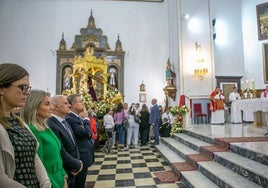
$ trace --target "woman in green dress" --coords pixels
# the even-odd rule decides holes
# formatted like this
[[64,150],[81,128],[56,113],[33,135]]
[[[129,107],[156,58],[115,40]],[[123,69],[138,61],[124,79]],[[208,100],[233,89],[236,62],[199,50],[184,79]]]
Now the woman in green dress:
[[53,107],[50,102],[50,94],[44,91],[40,90],[33,90],[30,94],[27,99],[24,107],[22,108],[21,115],[24,120],[29,126],[31,130],[36,137],[39,143],[38,154],[44,165],[47,171],[49,177],[52,184],[53,188],[60,188],[67,187],[66,178],[66,173],[63,168],[62,158],[60,153],[61,147],[60,142],[57,137],[52,130],[48,127],[46,123],[46,119],[52,116]]

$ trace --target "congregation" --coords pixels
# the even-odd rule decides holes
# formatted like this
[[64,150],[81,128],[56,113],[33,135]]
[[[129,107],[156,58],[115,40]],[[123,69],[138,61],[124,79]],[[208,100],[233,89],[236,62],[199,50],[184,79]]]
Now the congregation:
[[166,108],[164,113],[161,106],[157,104],[157,99],[152,99],[150,109],[144,103],[140,109],[139,103],[132,103],[128,108],[128,104],[118,103],[115,109],[106,108],[106,115],[102,118],[105,129],[106,141],[103,147],[98,141],[98,130],[101,126],[96,115],[98,109],[86,109],[82,96],[78,94],[50,96],[48,92],[36,89],[32,90],[29,81],[29,73],[22,67],[16,64],[6,63],[0,65],[0,165],[0,187],[14,187],[23,188],[27,187],[56,188],[84,188],[89,167],[94,163],[94,152],[96,148],[100,147],[106,154],[112,152],[116,148],[119,150],[127,150],[131,147],[138,148],[150,144],[159,145],[159,137],[169,137],[172,123],[174,118],[170,112],[170,108]]
[[[56,95],[51,97],[49,93],[45,91],[36,89],[32,90],[29,81],[29,73],[22,67],[16,64],[6,63],[0,65],[0,168],[0,187],[14,187],[23,188],[27,187],[56,188],[85,188],[86,180],[88,173],[88,168],[94,164],[95,157],[94,152],[101,149],[106,154],[114,153],[116,149],[120,151],[129,150],[131,147],[136,148],[159,145],[159,137],[170,137],[172,126],[175,119],[171,113],[171,107],[163,108],[157,104],[157,99],[152,98],[150,108],[146,104],[132,103],[129,107],[127,103],[119,102],[114,109],[107,108],[106,113],[100,120],[97,116],[98,110],[96,107],[87,110],[81,94],[61,95]],[[225,97],[220,88],[217,86],[210,96],[211,124],[224,124]],[[235,86],[229,96],[231,104],[231,121],[234,123],[242,123],[241,112],[233,106],[234,102],[242,99]],[[99,131],[102,126],[105,131],[105,143],[101,144],[99,141]],[[263,99],[268,97],[268,85],[260,95]]]

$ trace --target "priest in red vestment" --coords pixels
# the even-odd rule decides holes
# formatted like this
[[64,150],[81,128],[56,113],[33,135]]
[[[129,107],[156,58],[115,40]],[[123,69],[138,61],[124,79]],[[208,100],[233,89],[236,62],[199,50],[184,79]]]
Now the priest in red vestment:
[[217,86],[214,91],[210,94],[210,99],[211,105],[210,103],[211,117],[211,124],[224,124],[225,121],[224,116],[224,101],[225,97],[218,86]]

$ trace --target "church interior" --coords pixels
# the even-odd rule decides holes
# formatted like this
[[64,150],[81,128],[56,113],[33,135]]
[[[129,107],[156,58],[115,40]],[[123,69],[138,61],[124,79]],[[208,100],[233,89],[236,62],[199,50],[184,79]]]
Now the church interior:
[[[0,63],[16,63],[29,70],[31,87],[48,91],[52,95],[77,93],[89,95],[92,101],[101,101],[105,99],[106,94],[113,90],[119,99],[128,104],[135,103],[145,104],[150,107],[152,99],[156,98],[160,106],[167,107],[186,106],[190,109],[183,118],[183,130],[179,133],[174,133],[170,138],[161,138],[160,145],[135,148],[106,155],[100,151],[96,152],[95,164],[88,169],[87,187],[201,187],[268,187],[268,134],[268,101],[258,99],[268,84],[268,30],[265,34],[264,26],[268,25],[268,3],[263,0],[140,0],[133,1],[129,0],[36,0],[0,0]],[[211,123],[210,95],[217,85],[225,97],[224,123]],[[234,110],[242,110],[241,121],[234,123],[231,119],[231,112],[234,111],[229,95],[235,86],[241,98]]]

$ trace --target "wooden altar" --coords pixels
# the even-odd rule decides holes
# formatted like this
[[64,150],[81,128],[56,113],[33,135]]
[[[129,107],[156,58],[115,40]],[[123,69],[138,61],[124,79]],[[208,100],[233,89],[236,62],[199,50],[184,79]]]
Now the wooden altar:
[[124,92],[124,56],[125,52],[123,51],[121,42],[118,35],[114,50],[110,49],[107,36],[105,36],[100,28],[96,28],[94,18],[91,10],[91,14],[88,20],[88,24],[86,28],[80,28],[80,34],[75,36],[75,40],[72,46],[68,51],[66,42],[64,38],[64,34],[62,34],[62,38],[60,42],[59,48],[57,51],[56,94],[69,93],[72,91],[73,93],[90,92],[93,88],[98,100],[101,100],[106,93],[108,89],[116,90],[120,91],[123,96]]
[[74,90],[74,93],[80,93],[82,94],[90,92],[91,96],[94,101],[102,100],[107,91],[107,78],[109,74],[107,74],[107,66],[105,57],[104,59],[97,58],[87,49],[85,52],[83,57],[79,56],[74,58],[73,71],[73,85],[72,89]]

